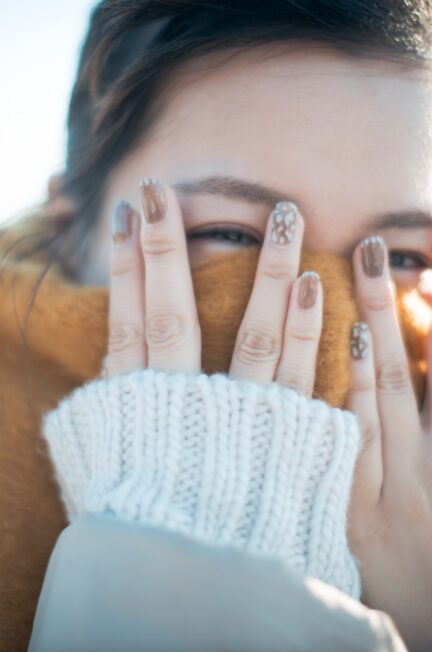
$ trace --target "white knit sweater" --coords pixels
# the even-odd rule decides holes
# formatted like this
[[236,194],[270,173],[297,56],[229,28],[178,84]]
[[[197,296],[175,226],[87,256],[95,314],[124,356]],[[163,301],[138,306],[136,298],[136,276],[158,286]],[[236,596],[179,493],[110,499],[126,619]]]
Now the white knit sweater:
[[211,544],[235,546],[256,554],[277,557],[304,574],[318,578],[357,598],[361,595],[357,562],[348,547],[346,533],[348,507],[355,463],[360,447],[360,429],[354,413],[329,406],[321,400],[308,398],[275,382],[264,385],[249,381],[234,380],[222,373],[210,375],[164,372],[142,369],[104,379],[95,379],[76,389],[43,417],[42,430],[48,443],[63,501],[70,520],[83,511],[115,514],[121,518],[145,524],[168,528]]

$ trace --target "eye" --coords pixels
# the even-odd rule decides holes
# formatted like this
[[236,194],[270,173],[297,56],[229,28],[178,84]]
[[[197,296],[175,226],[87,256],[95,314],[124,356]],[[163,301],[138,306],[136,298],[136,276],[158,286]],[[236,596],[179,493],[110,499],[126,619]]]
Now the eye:
[[[261,244],[261,241],[256,237],[239,229],[223,227],[213,227],[204,231],[188,233],[188,239],[206,239],[225,242],[235,245],[248,245],[246,246]],[[398,269],[410,271],[415,269],[432,267],[432,261],[414,251],[392,250],[389,253],[389,259],[390,267]]]
[[213,227],[204,231],[188,233],[188,239],[206,239],[222,241],[230,243],[234,245],[253,245],[260,244],[258,238],[242,230],[224,227]]
[[427,268],[432,266],[432,262],[425,257],[418,254],[418,253],[410,251],[405,251],[393,250],[389,252],[389,263],[391,267],[398,269],[412,271],[421,268]]

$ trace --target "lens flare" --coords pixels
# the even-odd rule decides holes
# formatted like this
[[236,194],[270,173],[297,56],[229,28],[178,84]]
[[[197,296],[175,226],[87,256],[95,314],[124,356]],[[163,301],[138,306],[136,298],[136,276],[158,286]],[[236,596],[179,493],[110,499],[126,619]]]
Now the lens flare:
[[414,328],[425,335],[431,330],[432,322],[432,308],[421,296],[417,288],[414,288],[406,293],[402,298],[403,303],[409,317]]

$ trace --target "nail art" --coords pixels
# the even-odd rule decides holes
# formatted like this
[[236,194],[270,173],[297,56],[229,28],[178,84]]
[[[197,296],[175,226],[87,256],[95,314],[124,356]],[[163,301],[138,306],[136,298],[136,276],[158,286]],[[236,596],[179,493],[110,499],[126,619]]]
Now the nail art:
[[367,324],[364,322],[356,322],[353,326],[351,332],[351,354],[354,359],[361,359],[365,358],[368,352],[368,347],[369,337]]
[[160,180],[147,177],[140,182],[141,196],[141,201],[143,212],[145,219],[148,223],[155,223],[160,221],[164,218],[166,211],[166,200],[164,188],[162,183]]
[[320,275],[314,271],[307,271],[301,274],[298,295],[298,304],[300,308],[305,309],[311,308],[315,304],[318,290],[318,285],[320,281]]
[[132,215],[132,207],[127,201],[121,200],[115,204],[112,214],[112,237],[115,244],[121,244],[130,238],[132,231],[131,217]]
[[385,256],[384,241],[381,236],[373,236],[364,240],[361,245],[361,249],[363,269],[366,275],[370,277],[378,277],[382,275],[384,267]]
[[286,244],[292,241],[294,237],[296,224],[296,218],[298,210],[296,205],[291,202],[280,202],[276,204],[273,214],[271,233],[271,241],[278,244]]

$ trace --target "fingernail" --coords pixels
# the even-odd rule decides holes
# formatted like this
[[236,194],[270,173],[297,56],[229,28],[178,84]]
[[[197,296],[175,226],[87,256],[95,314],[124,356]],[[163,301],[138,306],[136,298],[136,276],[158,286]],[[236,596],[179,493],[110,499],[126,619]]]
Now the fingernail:
[[130,238],[132,231],[131,217],[132,213],[132,206],[126,201],[122,200],[115,204],[112,215],[112,237],[115,244],[121,244]]
[[385,257],[384,241],[381,236],[373,236],[362,241],[361,248],[363,269],[366,275],[370,277],[380,277],[383,273]]
[[366,357],[368,351],[368,347],[369,337],[367,324],[364,322],[357,322],[352,326],[351,333],[351,354],[354,359],[361,359]]
[[149,223],[155,223],[160,221],[164,218],[166,211],[166,200],[164,188],[162,183],[160,180],[146,177],[140,182],[141,196],[141,202],[145,220]]
[[298,211],[297,206],[291,202],[278,202],[275,207],[273,212],[271,234],[271,241],[278,244],[286,244],[292,241],[294,237],[296,225],[296,219]]
[[316,302],[318,287],[320,280],[319,274],[313,271],[307,271],[301,274],[298,295],[298,304],[300,308],[305,309],[311,308]]

